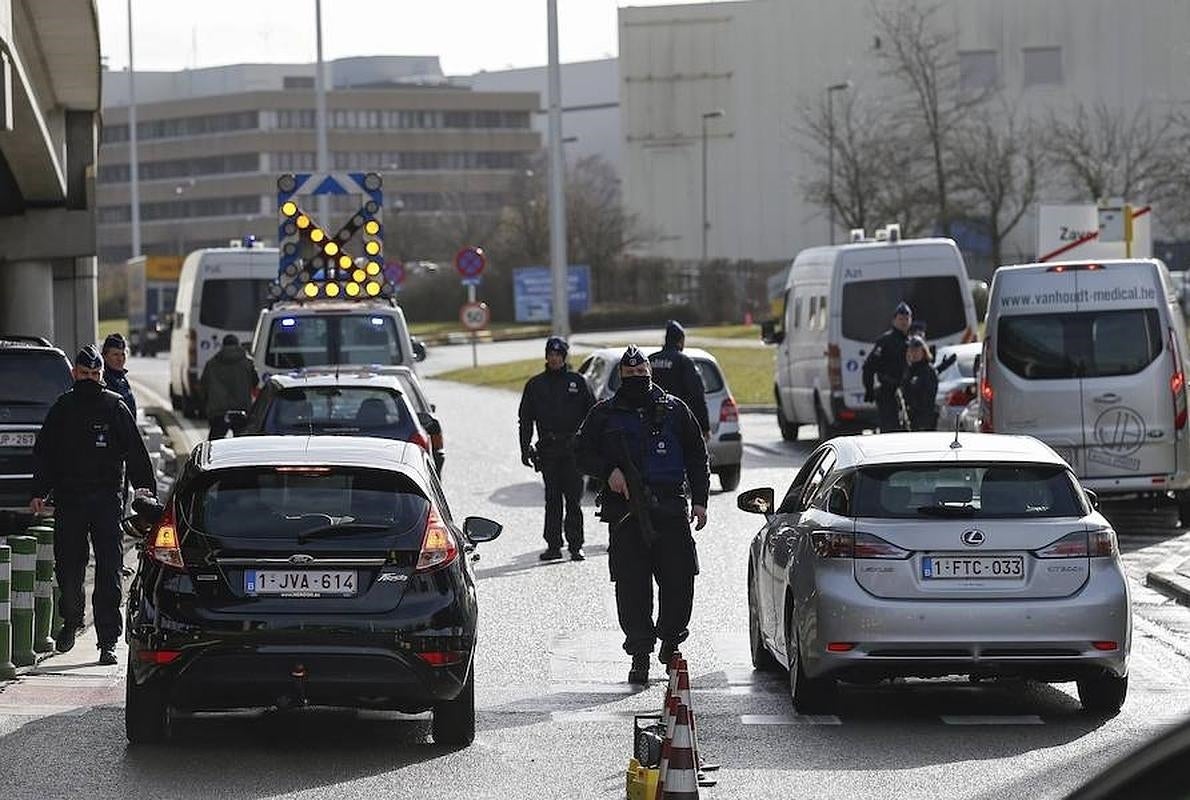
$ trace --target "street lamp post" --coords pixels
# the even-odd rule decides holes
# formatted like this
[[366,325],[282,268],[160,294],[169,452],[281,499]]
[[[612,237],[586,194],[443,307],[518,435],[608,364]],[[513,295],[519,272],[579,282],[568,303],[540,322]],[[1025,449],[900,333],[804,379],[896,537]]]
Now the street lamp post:
[[142,245],[140,219],[138,135],[137,102],[136,104],[133,35],[133,11],[132,0],[127,1],[128,41],[128,80],[129,102],[128,110],[129,130],[130,219],[131,241],[131,256],[135,258],[141,255]]
[[[321,0],[315,0],[316,58],[315,86],[316,114],[316,156],[317,172],[324,174],[330,170],[327,134],[328,122],[327,117],[325,75],[323,51]],[[329,225],[328,213],[329,195],[317,195],[317,206],[320,225]]]
[[701,247],[701,262],[706,263],[708,255],[708,233],[710,226],[708,207],[708,184],[707,180],[708,166],[708,135],[707,120],[725,117],[724,109],[716,109],[701,114],[701,143],[702,151],[701,204],[702,214]]
[[832,246],[835,242],[836,225],[835,220],[834,169],[834,133],[833,94],[838,91],[845,91],[852,86],[851,80],[828,86],[826,90],[828,121],[828,189],[829,233],[829,241]]
[[557,0],[547,0],[548,99],[549,195],[550,241],[550,261],[552,281],[552,332],[557,336],[568,337],[570,333],[565,195],[564,182],[564,163],[561,100],[561,78],[559,56],[559,38],[557,8]]

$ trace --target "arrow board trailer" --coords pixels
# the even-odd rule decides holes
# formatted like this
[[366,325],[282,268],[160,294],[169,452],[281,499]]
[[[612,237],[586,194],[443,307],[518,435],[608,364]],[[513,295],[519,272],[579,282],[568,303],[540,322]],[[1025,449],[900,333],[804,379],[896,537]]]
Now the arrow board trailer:
[[864,401],[862,366],[876,339],[889,328],[897,305],[904,300],[913,308],[915,319],[925,323],[927,340],[932,347],[976,341],[978,325],[965,263],[953,240],[938,238],[902,240],[894,225],[877,240],[864,240],[860,231],[853,243],[802,250],[791,265],[781,300],[781,313],[764,340],[777,346],[774,389],[782,435],[787,439],[796,438],[800,425],[818,424],[820,438],[877,427],[876,405]]

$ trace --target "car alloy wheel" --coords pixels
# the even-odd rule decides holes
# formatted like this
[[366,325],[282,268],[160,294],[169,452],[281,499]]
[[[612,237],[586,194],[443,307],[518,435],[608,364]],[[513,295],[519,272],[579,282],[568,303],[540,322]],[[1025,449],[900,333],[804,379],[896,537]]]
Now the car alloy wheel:
[[789,683],[791,699],[795,712],[802,714],[820,714],[829,713],[837,701],[837,684],[832,678],[809,678],[804,671],[800,651],[800,645],[791,619],[787,632],[787,646],[789,650]]
[[780,666],[764,644],[760,629],[759,612],[754,581],[749,569],[748,590],[748,607],[749,637],[751,661],[754,669],[758,671],[769,672],[774,671]]

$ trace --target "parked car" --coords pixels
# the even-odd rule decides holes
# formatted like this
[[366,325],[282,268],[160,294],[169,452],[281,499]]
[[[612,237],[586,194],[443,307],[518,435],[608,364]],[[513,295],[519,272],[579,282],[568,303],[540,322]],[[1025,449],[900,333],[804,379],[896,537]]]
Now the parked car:
[[994,276],[980,376],[982,430],[1036,436],[1059,452],[1084,484],[1105,496],[1175,496],[1184,524],[1190,524],[1190,430],[1188,426],[1185,355],[1186,329],[1168,268],[1156,258],[1094,262],[1043,263],[999,268]]
[[51,406],[73,384],[71,366],[65,354],[40,337],[21,336],[0,334],[0,530],[15,530],[27,520],[33,473],[33,449],[38,433]]
[[243,431],[244,435],[315,435],[370,436],[414,443],[437,458],[432,438],[415,409],[413,399],[407,395],[400,377],[393,373],[364,370],[347,372],[310,370],[272,376],[266,382],[249,411]]
[[1132,800],[1139,797],[1148,800],[1183,800],[1186,796],[1186,764],[1190,754],[1190,721],[1184,721],[1147,742],[1137,750],[1130,752],[1105,769],[1068,796],[1066,800]]
[[804,714],[831,708],[838,681],[870,681],[903,676],[1015,676],[1050,682],[1077,681],[1080,700],[1089,713],[1115,714],[1126,699],[1132,610],[1114,531],[1096,509],[1096,497],[1078,484],[1069,466],[1049,447],[1030,437],[930,432],[835,438],[821,445],[806,461],[778,503],[771,487],[740,493],[738,507],[766,517],[752,541],[748,559],[749,634],[753,662],[757,669],[787,668],[793,707]]
[[[687,348],[683,351],[693,362],[703,382],[711,427],[711,434],[707,445],[711,469],[718,477],[724,491],[733,491],[739,484],[743,447],[739,421],[738,407],[732,395],[723,372],[714,356],[702,349]],[[618,364],[625,347],[599,349],[587,356],[577,369],[586,380],[596,401],[610,398],[620,386]]]
[[[409,367],[392,367],[382,371],[396,376],[408,401],[417,415],[420,422],[430,438],[436,468],[441,477],[445,455],[444,438],[440,419],[436,415],[436,406],[430,402],[417,375]],[[415,347],[419,344],[415,340]]]
[[955,427],[955,421],[971,401],[977,397],[976,363],[980,356],[982,345],[977,342],[940,347],[935,351],[934,363],[936,368],[949,361],[949,366],[939,372],[936,400],[938,411],[938,429],[953,431]]
[[204,443],[193,450],[165,507],[137,506],[141,526],[149,526],[127,602],[128,658],[125,715],[126,735],[132,743],[159,742],[167,736],[171,712],[308,705],[388,709],[411,713],[433,710],[433,738],[440,744],[469,745],[475,732],[474,673],[478,605],[469,551],[501,534],[500,524],[477,516],[456,523],[427,454],[417,446],[364,437],[244,437]]

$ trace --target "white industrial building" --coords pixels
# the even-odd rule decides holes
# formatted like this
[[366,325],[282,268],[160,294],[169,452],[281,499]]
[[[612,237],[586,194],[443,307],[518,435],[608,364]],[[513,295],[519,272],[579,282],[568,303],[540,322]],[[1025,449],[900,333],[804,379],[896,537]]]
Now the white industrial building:
[[[880,83],[874,51],[881,46],[869,0],[747,0],[740,2],[621,8],[619,24],[623,173],[626,203],[653,235],[648,253],[688,260],[701,256],[702,115],[722,108],[724,117],[707,119],[708,257],[786,260],[802,248],[828,242],[827,210],[804,201],[804,181],[822,168],[804,153],[796,129],[804,109],[820,101],[827,86],[851,79],[857,92]],[[957,55],[964,78],[994,82],[1009,102],[1028,109],[1069,109],[1076,100],[1127,108],[1146,103],[1182,103],[1190,98],[1190,1],[1165,0],[942,0],[940,20],[957,30]],[[1030,217],[1017,228],[1007,254],[1032,255],[1036,222]],[[1065,200],[1068,193],[1048,186],[1043,200]]]

